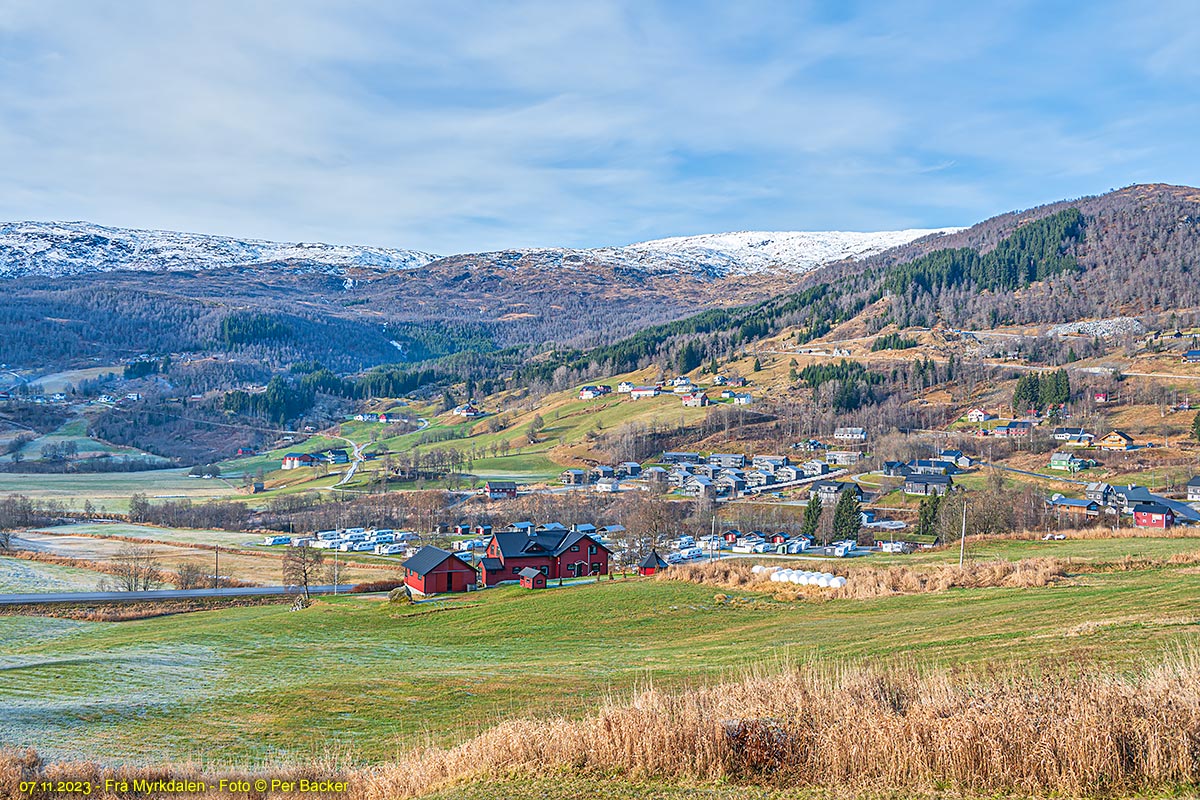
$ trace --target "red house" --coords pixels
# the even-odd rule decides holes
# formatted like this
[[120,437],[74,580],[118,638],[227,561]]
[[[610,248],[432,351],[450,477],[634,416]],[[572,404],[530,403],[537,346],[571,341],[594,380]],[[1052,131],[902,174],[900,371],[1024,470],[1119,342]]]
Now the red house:
[[609,549],[590,533],[564,529],[537,530],[532,528],[526,532],[503,531],[494,533],[482,560],[484,586],[493,586],[503,581],[519,580],[521,571],[530,567],[549,579],[608,574],[611,555]]
[[539,570],[531,567],[527,567],[520,570],[518,574],[520,579],[520,587],[528,589],[542,589],[546,588],[546,576]]
[[722,535],[722,537],[726,543],[736,544],[741,536],[740,531],[734,530],[727,530]]
[[646,576],[651,576],[668,568],[668,563],[657,554],[656,550],[652,549],[645,559],[641,562],[638,568],[639,575]]
[[1169,508],[1155,503],[1142,503],[1134,507],[1133,513],[1135,526],[1141,528],[1151,528],[1164,529],[1174,526],[1175,518],[1173,511]]
[[517,495],[517,485],[514,481],[492,480],[485,483],[484,494],[490,499],[514,499]]
[[477,585],[478,575],[475,569],[453,553],[431,546],[425,546],[403,564],[406,584],[412,592],[427,595],[448,592],[462,592],[467,591]]

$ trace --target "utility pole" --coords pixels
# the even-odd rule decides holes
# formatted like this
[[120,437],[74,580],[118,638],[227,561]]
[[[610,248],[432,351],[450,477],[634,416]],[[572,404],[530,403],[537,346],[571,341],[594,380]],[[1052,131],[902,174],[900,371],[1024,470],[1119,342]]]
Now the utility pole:
[[959,565],[960,569],[964,567],[965,553],[966,514],[966,500],[964,496],[962,512],[962,523],[960,543],[960,558]]
[[338,595],[339,571],[338,550],[334,548],[334,595]]

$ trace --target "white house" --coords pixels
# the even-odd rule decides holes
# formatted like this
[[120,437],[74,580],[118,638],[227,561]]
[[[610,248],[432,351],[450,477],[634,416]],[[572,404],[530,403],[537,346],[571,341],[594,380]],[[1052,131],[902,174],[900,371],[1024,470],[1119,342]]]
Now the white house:
[[639,399],[658,396],[660,394],[660,390],[657,386],[651,387],[643,386],[632,388],[629,393],[632,399]]
[[633,383],[629,381],[623,381],[618,383],[616,391],[619,393],[630,393],[635,387]]
[[858,427],[843,427],[835,429],[834,439],[841,442],[860,443],[865,442],[867,438],[867,434],[864,428]]
[[983,409],[976,407],[967,412],[966,418],[969,422],[976,423],[981,423],[996,419],[996,415],[991,414]]

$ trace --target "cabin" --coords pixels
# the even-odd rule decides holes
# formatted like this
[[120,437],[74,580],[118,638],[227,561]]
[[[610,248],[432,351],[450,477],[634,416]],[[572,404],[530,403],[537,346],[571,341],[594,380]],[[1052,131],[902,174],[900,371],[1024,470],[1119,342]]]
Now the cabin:
[[520,570],[518,574],[520,587],[527,589],[542,589],[546,588],[546,575],[540,569],[536,569],[532,567],[525,567]]
[[837,441],[847,443],[861,443],[865,442],[867,438],[867,434],[864,428],[858,427],[839,427],[834,431],[833,438]]
[[1135,505],[1133,509],[1134,525],[1140,528],[1166,529],[1175,525],[1175,514],[1171,509],[1158,503],[1147,502]]
[[1107,404],[1110,400],[1110,394],[1107,392],[1095,392],[1093,395],[1094,402],[1100,404]]
[[1126,451],[1132,449],[1133,445],[1133,439],[1122,431],[1114,430],[1107,434],[1098,441],[1098,445],[1102,450],[1115,451]]
[[1183,363],[1200,363],[1200,349],[1193,349],[1184,353],[1181,359]]
[[477,587],[478,575],[475,569],[453,553],[427,544],[402,564],[406,583],[411,592],[423,595],[469,591]]
[[771,544],[778,545],[787,543],[791,537],[785,532],[780,531],[770,535],[767,537],[767,541]]
[[636,478],[642,474],[642,466],[637,462],[629,461],[618,464],[616,468],[616,473],[617,477],[623,477]]
[[1187,498],[1188,502],[1200,502],[1200,476],[1197,476],[1190,479],[1187,485]]
[[734,405],[751,405],[755,401],[751,394],[744,393],[739,394],[735,394],[732,399]]
[[560,474],[560,482],[564,485],[584,485],[587,481],[587,473],[581,469],[567,469]]
[[980,408],[973,408],[966,413],[966,419],[972,423],[982,423],[996,419],[998,417]]
[[1094,500],[1069,498],[1060,495],[1056,495],[1047,503],[1051,509],[1072,516],[1089,518],[1099,516],[1100,510],[1100,504]]
[[641,561],[638,567],[638,574],[642,576],[652,576],[667,569],[669,565],[653,548],[648,555]]
[[602,478],[596,481],[593,486],[594,492],[607,493],[616,493],[620,491],[620,483],[618,479],[613,476],[608,478]]
[[540,571],[547,579],[557,579],[609,574],[611,552],[599,539],[599,534],[547,525],[539,528],[529,527],[523,530],[503,531],[493,534],[481,562],[484,584],[490,587],[504,581],[520,580],[522,570],[528,568]]
[[730,529],[721,534],[721,538],[727,543],[732,544],[736,543],[742,536],[741,531],[734,529]]
[[707,464],[714,465],[724,468],[741,468],[745,466],[746,462],[746,457],[742,454],[733,454],[711,453],[707,459]]
[[911,496],[943,496],[953,489],[953,480],[951,476],[943,474],[916,474],[906,477],[904,485],[904,494]]
[[685,407],[705,407],[709,405],[709,398],[704,392],[690,392],[681,395],[682,405]]
[[485,483],[484,489],[484,493],[490,500],[513,499],[517,497],[517,484],[513,481],[490,480]]
[[470,403],[457,406],[453,411],[454,415],[463,417],[468,419],[472,419],[484,416],[485,412]]

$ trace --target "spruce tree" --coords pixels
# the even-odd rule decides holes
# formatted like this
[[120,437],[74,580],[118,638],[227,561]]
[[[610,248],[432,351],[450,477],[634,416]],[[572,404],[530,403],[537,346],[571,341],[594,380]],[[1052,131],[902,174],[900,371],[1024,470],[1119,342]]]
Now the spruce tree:
[[861,527],[861,515],[860,504],[856,493],[852,489],[842,492],[835,509],[833,521],[833,533],[836,540],[852,540],[857,541],[859,531]]
[[807,535],[814,538],[818,529],[823,509],[821,501],[814,490],[810,492],[808,503],[806,507],[801,529],[801,534]]
[[1200,441],[1200,412],[1197,413],[1194,418],[1192,428],[1192,435],[1195,440]]

